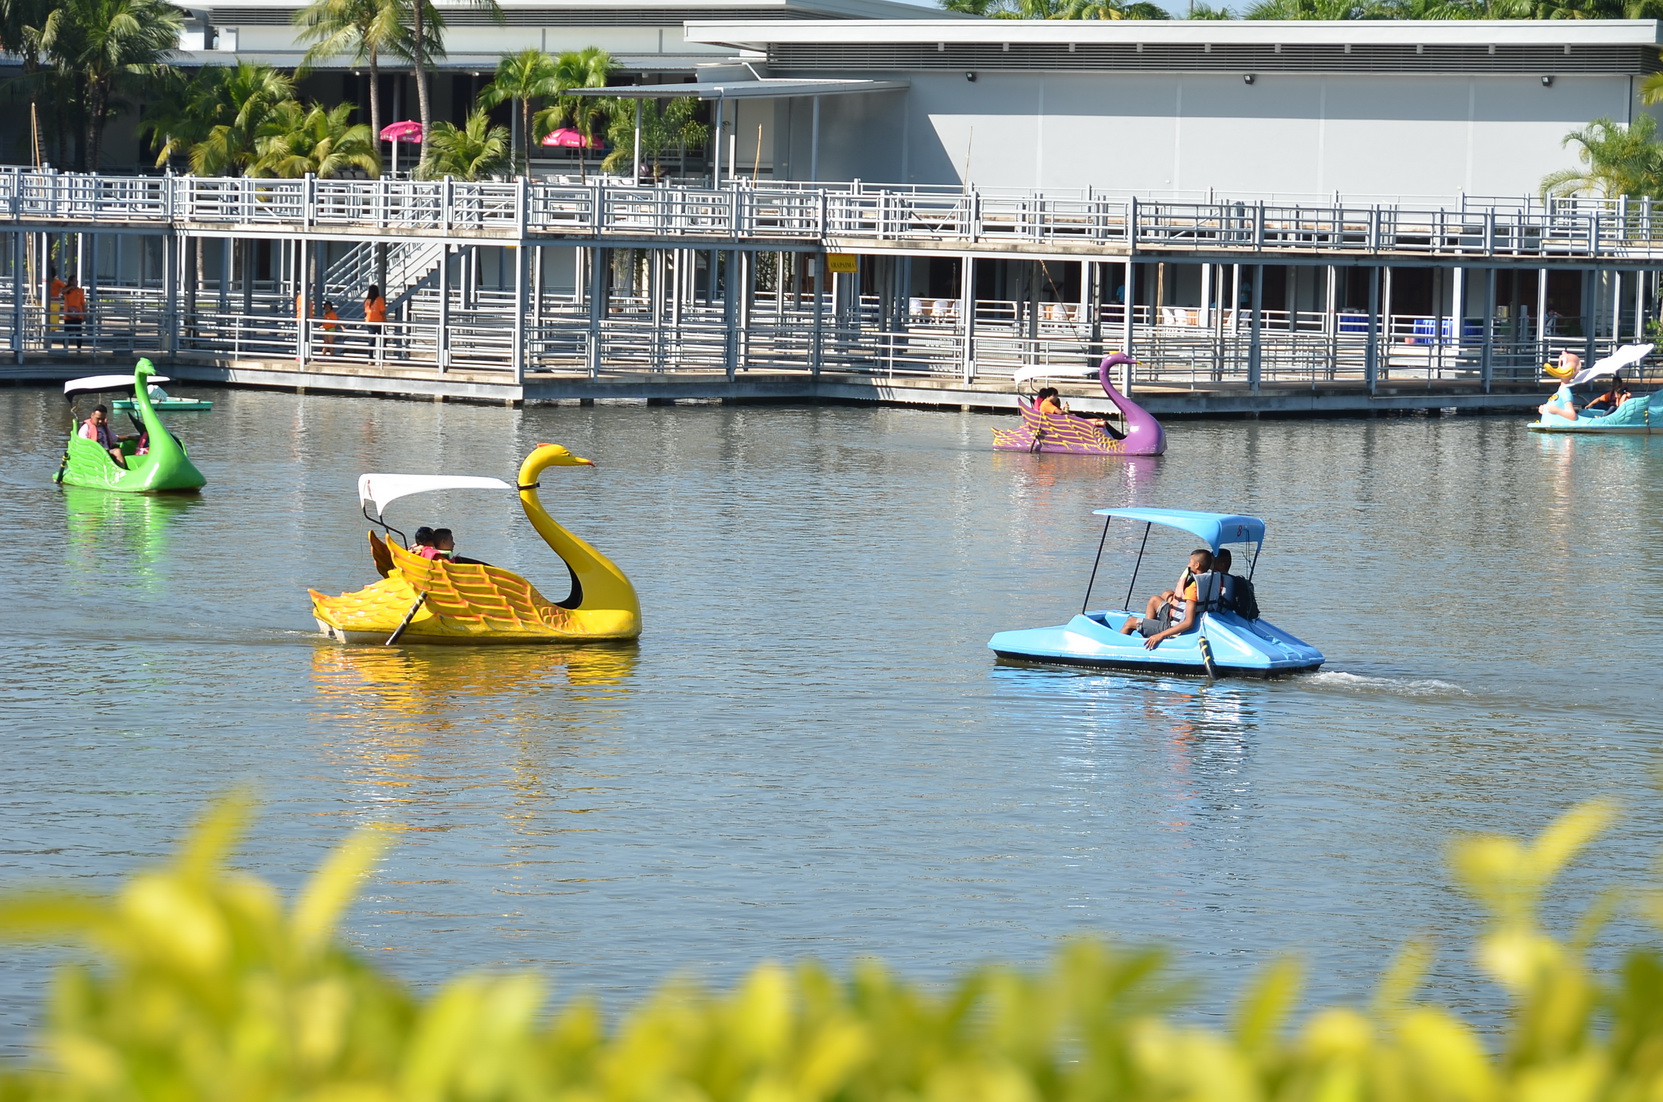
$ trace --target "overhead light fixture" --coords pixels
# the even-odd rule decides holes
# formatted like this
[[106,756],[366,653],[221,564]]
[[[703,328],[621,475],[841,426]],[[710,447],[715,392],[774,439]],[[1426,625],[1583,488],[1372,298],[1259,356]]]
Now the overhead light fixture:
[[1543,75],[1540,79],[1543,87],[1551,87],[1554,82],[1554,77],[1551,75]]
[[1255,83],[1256,77],[1254,73],[1248,73],[1243,76],[1244,84],[1251,85]]
[[977,74],[973,71],[965,72],[965,79],[970,82],[975,82],[977,79]]

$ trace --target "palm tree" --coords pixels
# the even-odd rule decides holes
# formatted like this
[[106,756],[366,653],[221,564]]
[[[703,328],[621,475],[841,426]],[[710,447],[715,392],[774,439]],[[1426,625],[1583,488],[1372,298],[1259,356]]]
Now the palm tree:
[[488,109],[509,100],[517,101],[518,107],[514,157],[519,160],[523,149],[523,172],[529,176],[530,149],[532,142],[532,104],[534,100],[554,97],[564,90],[559,83],[559,71],[556,61],[540,49],[529,48],[519,53],[503,55],[492,82],[480,91],[477,102]]
[[[590,144],[598,141],[604,132],[607,120],[616,110],[611,101],[603,97],[560,94],[552,106],[537,113],[534,119],[534,140],[538,141],[558,127],[569,126],[583,135]],[[610,53],[592,45],[581,50],[562,53],[555,60],[555,86],[560,93],[580,89],[605,88],[614,69]],[[580,174],[586,177],[586,147],[580,147]]]
[[429,176],[451,176],[465,180],[474,180],[492,173],[507,163],[510,138],[507,127],[492,126],[485,109],[475,109],[461,129],[447,122],[437,123],[426,138],[424,167]]
[[1657,122],[1652,116],[1640,114],[1627,127],[1607,118],[1595,119],[1586,126],[1568,134],[1562,144],[1580,146],[1578,157],[1584,167],[1551,173],[1540,182],[1543,197],[1587,195],[1610,197],[1623,196],[1663,195],[1663,146],[1656,138]]
[[352,124],[349,119],[355,104],[343,103],[329,109],[315,104],[307,108],[292,99],[278,105],[262,125],[258,143],[259,156],[249,170],[250,176],[296,178],[311,174],[321,178],[337,177],[349,169],[359,169],[373,176],[378,173],[377,142],[367,124]]
[[1062,8],[1049,17],[1057,19],[1166,20],[1172,18],[1169,13],[1147,0],[1135,0],[1129,3],[1124,0],[1066,0]]
[[65,5],[66,20],[74,25],[73,48],[65,55],[78,77],[86,116],[87,167],[96,172],[99,167],[103,134],[121,89],[138,78],[158,73],[177,44],[184,17],[183,11],[164,0],[69,0]]
[[259,158],[258,143],[271,117],[281,104],[292,101],[294,96],[293,82],[289,77],[269,67],[241,61],[227,72],[213,91],[215,122],[210,128],[207,137],[190,147],[191,171],[203,175],[241,175]]
[[1236,18],[1235,14],[1227,7],[1215,7],[1203,0],[1192,3],[1186,17],[1192,20],[1228,20]]
[[[662,156],[671,149],[703,146],[709,137],[710,127],[696,120],[697,102],[690,96],[669,99],[637,101],[641,105],[640,128],[642,156],[650,163],[654,177],[662,176]],[[626,110],[625,101],[619,101],[611,116],[609,138],[614,148],[601,164],[605,172],[618,173],[633,161],[636,123],[632,105]]]
[[[443,39],[444,21],[440,13],[430,0],[408,0],[410,13],[409,28],[409,55],[414,70],[423,136],[431,135],[434,129],[432,118],[427,66],[428,61],[444,55]],[[503,19],[502,9],[496,0],[467,0],[471,7],[488,12],[499,24]]]
[[151,148],[157,151],[155,167],[162,167],[177,157],[187,157],[195,145],[207,139],[213,127],[223,120],[221,89],[229,69],[217,66],[209,66],[192,73],[170,68],[156,77],[146,97],[147,102],[140,121],[139,134],[141,140],[148,136]]
[[313,0],[308,6],[295,12],[294,21],[300,29],[298,39],[311,43],[296,74],[303,76],[319,61],[347,54],[366,63],[370,78],[369,121],[378,173],[380,158],[380,59],[386,53],[409,61],[411,55],[409,9],[402,0]]

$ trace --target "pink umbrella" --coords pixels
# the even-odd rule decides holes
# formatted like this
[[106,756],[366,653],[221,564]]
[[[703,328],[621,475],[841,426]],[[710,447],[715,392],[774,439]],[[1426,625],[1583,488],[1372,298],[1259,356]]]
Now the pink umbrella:
[[393,142],[392,173],[396,175],[398,167],[398,146],[401,142],[415,144],[423,142],[423,130],[420,121],[408,120],[388,124],[380,130],[380,140]]
[[418,121],[411,120],[391,123],[383,127],[380,132],[381,141],[416,143],[422,142],[423,138],[422,124]]
[[551,132],[543,138],[541,144],[545,146],[573,148],[593,148],[600,143],[591,140],[579,131],[571,128],[559,128]]

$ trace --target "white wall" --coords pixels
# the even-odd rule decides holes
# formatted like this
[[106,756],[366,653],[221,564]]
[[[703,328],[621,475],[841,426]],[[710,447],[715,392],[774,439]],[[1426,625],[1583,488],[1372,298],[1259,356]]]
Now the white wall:
[[[974,82],[959,72],[911,74],[907,93],[827,97],[822,102],[821,178],[960,184],[966,177],[983,188],[1101,188],[1108,190],[1315,194],[1338,191],[1357,196],[1449,196],[1463,190],[1475,194],[1534,194],[1546,173],[1575,164],[1575,153],[1560,144],[1568,131],[1602,115],[1626,122],[1634,109],[1631,77],[1619,75],[1556,75],[1552,87],[1542,87],[1539,75],[1470,76],[1413,74],[1325,75],[1256,74],[1251,86],[1238,74],[1034,74],[979,72]],[[792,178],[806,176],[807,101],[795,101],[791,113]]]

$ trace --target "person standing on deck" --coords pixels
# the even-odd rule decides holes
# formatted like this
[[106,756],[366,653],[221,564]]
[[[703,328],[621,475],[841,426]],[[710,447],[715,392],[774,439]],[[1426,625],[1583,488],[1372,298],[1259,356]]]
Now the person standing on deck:
[[382,332],[386,321],[387,303],[378,285],[372,284],[368,287],[364,302],[364,316],[367,330],[370,337],[372,360],[379,361],[382,357]]
[[86,315],[86,293],[72,276],[67,282],[63,295],[65,334],[65,346],[67,350],[69,334],[73,333],[77,350],[83,349],[84,345],[82,337]]

